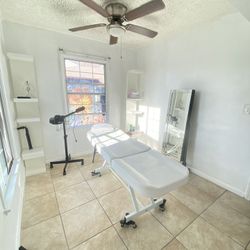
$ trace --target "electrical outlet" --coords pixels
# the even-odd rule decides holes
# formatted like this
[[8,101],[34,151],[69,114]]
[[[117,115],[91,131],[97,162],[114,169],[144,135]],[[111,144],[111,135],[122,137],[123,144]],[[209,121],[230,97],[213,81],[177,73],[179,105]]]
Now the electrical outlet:
[[250,115],[250,104],[245,104],[243,110],[244,114],[249,115]]

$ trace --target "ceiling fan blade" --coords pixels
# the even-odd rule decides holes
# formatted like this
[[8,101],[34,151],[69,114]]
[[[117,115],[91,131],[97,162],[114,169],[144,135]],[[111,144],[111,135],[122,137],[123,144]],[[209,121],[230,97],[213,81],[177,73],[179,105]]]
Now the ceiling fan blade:
[[127,30],[131,31],[132,32],[136,33],[152,38],[154,38],[158,33],[152,30],[139,26],[131,24],[129,24],[125,26]]
[[110,45],[117,44],[118,40],[118,37],[110,36]]
[[132,10],[125,14],[125,18],[129,21],[131,21],[133,20],[152,13],[165,8],[165,5],[163,1],[161,0],[153,0],[149,2],[148,2],[137,8]]
[[81,2],[98,13],[104,17],[108,17],[108,15],[106,11],[104,10],[106,9],[104,9],[93,1],[91,0],[78,0]]
[[77,27],[69,29],[69,31],[74,32],[84,30],[95,28],[100,27],[104,27],[107,25],[104,23],[101,23],[97,24],[89,25]]

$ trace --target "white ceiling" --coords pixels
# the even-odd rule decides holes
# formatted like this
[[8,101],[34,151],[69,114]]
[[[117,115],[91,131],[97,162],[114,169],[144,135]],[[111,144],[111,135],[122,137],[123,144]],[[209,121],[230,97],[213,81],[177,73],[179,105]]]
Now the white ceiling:
[[[109,39],[106,29],[102,27],[90,30],[82,31],[73,34],[67,30],[73,27],[104,22],[107,23],[107,20],[77,0],[0,0],[1,5],[2,19],[37,27],[70,34],[106,43],[108,43]],[[158,36],[153,39],[158,39],[164,34],[181,30],[203,22],[213,21],[219,17],[237,11],[228,0],[164,0],[166,8],[153,14],[134,20],[131,23],[147,27],[159,32]],[[129,46],[143,45],[149,43],[151,39],[128,31],[123,39],[123,43]],[[137,7],[149,1],[150,0],[118,0],[124,2],[127,6],[129,10]],[[97,4],[104,5],[104,0],[95,0]]]

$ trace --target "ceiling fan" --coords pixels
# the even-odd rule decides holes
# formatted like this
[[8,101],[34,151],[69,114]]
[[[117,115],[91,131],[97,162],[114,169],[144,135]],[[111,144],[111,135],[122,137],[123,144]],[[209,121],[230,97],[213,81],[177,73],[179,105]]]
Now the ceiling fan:
[[85,30],[100,27],[106,27],[110,35],[110,45],[116,44],[118,42],[118,38],[122,36],[127,30],[136,33],[152,38],[158,34],[157,32],[137,25],[129,24],[124,25],[123,23],[134,20],[152,13],[165,8],[165,3],[161,0],[153,0],[142,5],[134,9],[127,12],[127,7],[123,3],[115,1],[111,1],[103,8],[92,0],[78,0],[90,8],[94,10],[99,14],[108,19],[109,24],[101,23],[90,25],[77,27],[69,29],[69,31],[73,32]]

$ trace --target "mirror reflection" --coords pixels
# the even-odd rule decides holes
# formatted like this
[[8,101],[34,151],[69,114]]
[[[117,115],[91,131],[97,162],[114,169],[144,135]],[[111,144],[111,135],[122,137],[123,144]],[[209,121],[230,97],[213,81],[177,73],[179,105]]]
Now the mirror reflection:
[[165,131],[162,148],[162,152],[167,155],[176,160],[182,162],[183,165],[186,165],[186,156],[188,136],[189,127],[191,112],[194,96],[195,90],[171,90],[169,100],[167,116],[166,120]]

